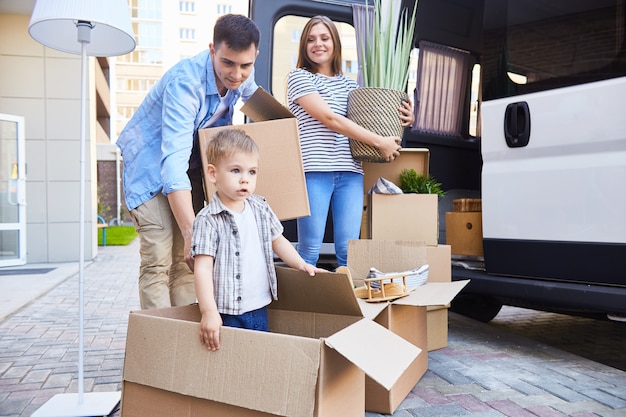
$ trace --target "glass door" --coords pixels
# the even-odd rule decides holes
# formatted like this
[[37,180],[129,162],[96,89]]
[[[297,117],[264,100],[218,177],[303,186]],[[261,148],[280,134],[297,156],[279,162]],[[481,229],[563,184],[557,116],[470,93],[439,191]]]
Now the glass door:
[[0,114],[0,267],[26,264],[26,237],[25,194],[24,117]]

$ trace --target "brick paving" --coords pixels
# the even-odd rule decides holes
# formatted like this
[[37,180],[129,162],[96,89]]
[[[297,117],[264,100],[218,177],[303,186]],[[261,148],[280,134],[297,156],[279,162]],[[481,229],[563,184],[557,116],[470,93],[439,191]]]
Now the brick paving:
[[[449,347],[429,353],[429,369],[395,413],[394,417],[466,416],[481,417],[504,416],[511,417],[534,416],[614,417],[626,415],[626,372],[581,357],[516,334],[501,326],[487,325],[450,312]],[[74,275],[17,311],[0,320],[0,417],[28,417],[56,393],[77,392],[78,277]],[[85,392],[107,392],[120,390],[124,355],[128,312],[138,308],[136,278],[139,264],[137,242],[133,242],[129,247],[101,247],[98,257],[85,268],[85,336],[84,381]],[[366,417],[379,417],[374,413],[366,413]]]
[[519,308],[505,307],[489,325],[496,327],[496,331],[504,329],[583,357],[626,371],[626,322],[603,320],[559,314]]

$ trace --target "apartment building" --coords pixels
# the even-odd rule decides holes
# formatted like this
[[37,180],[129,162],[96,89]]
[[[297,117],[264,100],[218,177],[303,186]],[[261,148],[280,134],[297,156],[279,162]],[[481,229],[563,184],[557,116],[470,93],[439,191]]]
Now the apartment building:
[[[67,262],[79,261],[79,250],[80,72],[80,57],[45,48],[29,36],[28,27],[35,0],[2,0],[0,7],[0,267],[25,264]],[[128,0],[137,42],[137,49],[127,56],[107,58],[88,58],[89,64],[86,176],[85,260],[93,259],[97,253],[97,214],[104,214],[107,221],[125,221],[117,214],[124,202],[120,197],[118,158],[114,143],[117,135],[152,84],[173,64],[206,48],[211,39],[213,23],[219,14],[232,13],[247,14],[248,0],[222,1]]]

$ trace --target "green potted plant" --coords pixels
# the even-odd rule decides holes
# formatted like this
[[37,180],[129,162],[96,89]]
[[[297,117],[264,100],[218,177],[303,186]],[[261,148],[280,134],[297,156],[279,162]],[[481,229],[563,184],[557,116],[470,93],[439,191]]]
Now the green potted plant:
[[383,88],[403,91],[406,87],[409,70],[408,64],[411,51],[413,47],[413,38],[417,7],[416,2],[409,20],[409,11],[406,7],[401,10],[398,17],[399,21],[395,20],[393,14],[393,1],[386,0],[387,9],[383,11],[382,0],[374,0],[374,13],[373,22],[366,21],[366,26],[371,27],[373,30],[360,39],[357,46],[360,50],[363,61],[361,66],[363,82],[363,87]]
[[[382,0],[374,0],[374,12],[373,21],[366,20],[366,27],[371,29],[356,40],[361,57],[362,87],[351,92],[349,96],[347,117],[358,124],[383,136],[402,136],[403,130],[397,109],[402,100],[409,99],[405,91],[408,78],[408,69],[409,58],[412,48],[417,6],[417,1],[410,16],[408,8],[404,7],[395,20],[393,10],[394,1],[386,0],[387,9],[383,11]],[[353,157],[359,160],[373,162],[387,162],[376,148],[351,139],[350,144]]]
[[435,194],[440,197],[444,197],[445,193],[441,187],[442,184],[438,182],[435,178],[430,175],[417,174],[416,170],[412,169],[402,169],[400,176],[400,187],[404,193]]

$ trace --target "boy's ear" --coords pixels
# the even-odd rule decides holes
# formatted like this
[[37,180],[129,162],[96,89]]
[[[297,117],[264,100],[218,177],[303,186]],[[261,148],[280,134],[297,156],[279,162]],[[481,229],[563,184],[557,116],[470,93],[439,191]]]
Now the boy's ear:
[[216,167],[212,164],[208,164],[207,168],[208,178],[209,181],[214,184],[216,183],[216,175],[215,177],[216,171]]

